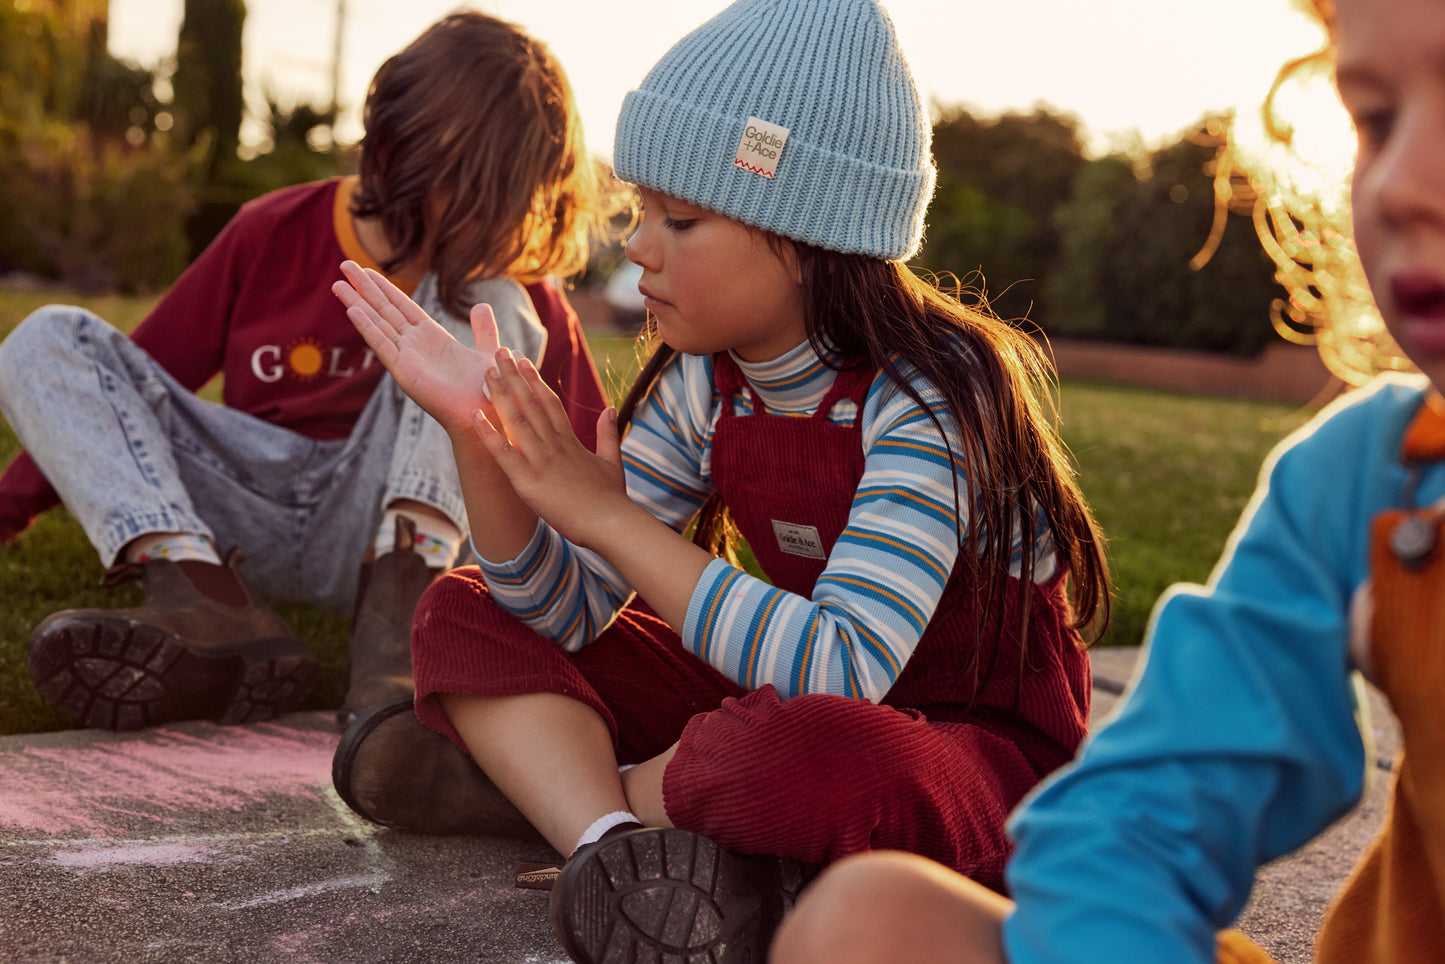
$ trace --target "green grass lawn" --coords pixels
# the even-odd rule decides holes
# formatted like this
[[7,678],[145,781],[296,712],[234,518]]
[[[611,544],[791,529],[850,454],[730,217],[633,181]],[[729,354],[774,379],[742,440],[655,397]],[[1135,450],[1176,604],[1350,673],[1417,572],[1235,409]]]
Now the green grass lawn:
[[[1141,640],[1150,609],[1163,588],[1178,581],[1204,581],[1253,486],[1264,455],[1282,436],[1303,422],[1309,413],[1289,406],[1199,398],[1066,381],[1061,388],[1064,438],[1079,462],[1082,486],[1108,537],[1115,584],[1114,618],[1104,645],[1134,645]],[[46,615],[61,608],[132,605],[141,598],[136,586],[112,591],[99,588],[102,569],[82,531],[63,508],[47,514],[28,532],[0,550],[0,734],[64,729],[72,724],[41,701],[26,676],[25,655],[31,628]],[[304,705],[311,710],[336,707],[344,694],[344,649],[348,627],[345,616],[303,603],[276,607],[316,653],[323,667],[320,679]],[[154,300],[0,291],[0,339],[35,307],[55,301],[82,304],[126,330],[137,325]],[[599,336],[590,340],[595,359],[614,398],[621,395],[637,365],[631,340]],[[0,463],[7,464],[20,447],[8,426],[0,419]]]
[[1263,458],[1280,439],[1304,423],[1312,412],[1293,406],[1178,395],[1129,388],[1066,382],[1061,386],[1062,433],[1079,466],[1081,485],[1107,538],[1114,588],[1114,609],[1105,645],[1134,645],[1141,642],[1151,608],[1164,589],[1178,581],[1205,582],[1255,485]]

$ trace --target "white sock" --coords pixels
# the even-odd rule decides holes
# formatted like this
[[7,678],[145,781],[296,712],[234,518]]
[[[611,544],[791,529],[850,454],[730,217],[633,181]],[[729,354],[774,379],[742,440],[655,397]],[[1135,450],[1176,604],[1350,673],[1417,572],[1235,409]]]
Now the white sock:
[[396,518],[402,514],[415,524],[416,536],[413,550],[422,556],[429,569],[449,569],[458,557],[464,535],[455,527],[446,521],[430,518],[423,518],[395,509],[389,509],[384,512],[374,543],[374,556],[378,557],[395,550]]
[[127,545],[124,551],[124,559],[129,562],[141,563],[163,559],[173,562],[194,561],[219,565],[221,561],[209,536],[197,533],[179,532],[150,533],[137,538]]
[[640,819],[633,813],[626,811],[615,811],[602,816],[592,823],[583,833],[574,848],[573,853],[585,846],[599,840],[606,832],[619,825],[630,823],[641,825]]

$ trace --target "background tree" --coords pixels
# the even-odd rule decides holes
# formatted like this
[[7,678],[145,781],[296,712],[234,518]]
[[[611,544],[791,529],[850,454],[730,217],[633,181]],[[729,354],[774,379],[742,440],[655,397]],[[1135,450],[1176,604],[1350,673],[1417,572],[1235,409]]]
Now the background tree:
[[[285,103],[270,90],[248,103],[241,81],[241,41],[246,13],[244,0],[187,0],[174,63],[156,73],[112,58],[105,49],[105,0],[29,0],[24,8],[0,1],[0,258],[0,273],[18,270],[88,289],[154,290],[168,284],[248,199],[275,188],[343,173],[351,164],[350,151],[333,145],[334,108]],[[1216,233],[1213,162],[1223,127],[1211,118],[1155,151],[1088,159],[1076,119],[1044,110],[978,119],[962,107],[938,108],[933,143],[940,174],[918,266],[981,286],[1000,315],[1052,335],[1249,354],[1274,340],[1269,304],[1282,294],[1247,218],[1231,213]],[[1214,233],[1220,242],[1201,269],[1190,263]],[[244,149],[239,138],[249,108],[253,112]]]
[[1110,293],[1119,287],[1118,269],[1124,267],[1125,257],[1114,257],[1119,236],[1118,223],[1121,209],[1131,200],[1138,183],[1133,161],[1120,155],[1110,155],[1083,165],[1077,172],[1070,197],[1055,210],[1053,221],[1059,236],[1059,248],[1055,263],[1041,285],[1042,304],[1040,314],[1046,317],[1048,332],[1065,337],[1103,339],[1109,337],[1112,305]]
[[244,108],[242,73],[242,42],[246,13],[245,0],[185,0],[183,18],[178,37],[174,72],[171,78],[176,141],[183,150],[204,143],[203,183],[213,183],[220,179],[221,168],[236,157]]
[[185,0],[171,80],[174,135],[179,149],[193,151],[192,176],[200,201],[186,224],[192,256],[196,254],[219,232],[245,197],[235,186],[241,125],[245,110],[242,70],[243,37],[246,14],[245,0]]
[[1210,118],[1134,165],[1117,156],[1094,161],[1080,171],[1070,199],[1056,211],[1055,223],[1061,235],[1060,258],[1046,285],[1040,318],[1047,333],[1063,336],[1251,355],[1277,339],[1269,320],[1270,303],[1283,294],[1274,280],[1274,268],[1258,242],[1250,219],[1239,213],[1225,213],[1219,243],[1207,260],[1195,258],[1211,237],[1216,215],[1214,160],[1223,140],[1224,118]]
[[1058,256],[1060,237],[1052,215],[1068,199],[1077,171],[1086,164],[1076,119],[1041,109],[1028,114],[1007,113],[993,119],[979,119],[960,107],[943,108],[933,128],[933,149],[940,174],[919,263],[929,270],[964,276],[980,270],[995,311],[1005,318],[1033,317],[1042,286]]
[[154,136],[161,112],[153,95],[154,79],[148,72],[115,62],[107,53],[104,2],[32,2],[24,7],[0,3],[0,212],[0,272],[15,271],[61,279],[83,289],[146,288],[170,280],[183,264],[187,250],[180,224],[191,204],[184,163]]
[[273,92],[265,95],[265,114],[259,118],[264,135],[255,158],[235,168],[237,186],[247,198],[288,185],[330,177],[340,173],[354,153],[354,149],[332,146],[331,135],[336,119],[335,107],[322,108],[307,104],[285,106]]
[[267,95],[259,126],[263,138],[247,161],[237,155],[244,103],[240,66],[244,0],[188,0],[175,63],[156,72],[111,58],[106,48],[106,0],[30,0],[26,7],[0,2],[0,274],[17,271],[87,290],[155,290],[168,285],[246,200],[275,188],[340,173],[346,156],[329,148],[333,112],[303,106],[283,108]]

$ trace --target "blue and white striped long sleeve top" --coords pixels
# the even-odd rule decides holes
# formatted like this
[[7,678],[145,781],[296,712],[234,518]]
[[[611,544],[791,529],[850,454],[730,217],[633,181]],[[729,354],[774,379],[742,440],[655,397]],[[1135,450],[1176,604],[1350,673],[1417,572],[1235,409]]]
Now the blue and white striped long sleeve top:
[[[693,593],[681,637],[684,647],[749,689],[771,682],[783,698],[802,693],[828,693],[878,700],[886,694],[914,650],[941,597],[958,552],[958,526],[967,526],[955,506],[954,479],[943,437],[927,412],[881,374],[868,389],[861,426],[865,468],[848,520],[809,599],[783,591],[718,558],[708,566]],[[711,445],[723,402],[714,391],[712,358],[679,354],[664,371],[646,400],[638,407],[621,448],[629,496],[680,533],[713,491]],[[482,561],[483,574],[496,601],[541,634],[575,651],[596,637],[631,597],[631,589],[615,570],[593,552],[572,545],[541,522],[532,540],[517,558],[504,562]],[[736,402],[739,416],[752,413],[755,392],[771,414],[799,417],[812,416],[836,376],[806,344],[763,364],[737,360],[749,384]],[[1056,565],[1047,531],[1041,532],[1034,578],[1047,579]],[[842,399],[828,415],[838,424],[852,424],[857,407]],[[936,390],[920,381],[923,398],[953,426]],[[800,484],[807,484],[806,466],[799,469]]]

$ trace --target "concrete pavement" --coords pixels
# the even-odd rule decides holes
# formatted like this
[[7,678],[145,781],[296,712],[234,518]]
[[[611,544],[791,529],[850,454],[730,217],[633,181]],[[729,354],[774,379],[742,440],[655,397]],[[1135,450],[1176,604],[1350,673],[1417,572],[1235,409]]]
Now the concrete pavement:
[[[338,737],[329,713],[304,713],[241,728],[189,723],[123,735],[90,730],[0,738],[0,959],[15,962],[430,962],[474,961],[514,964],[563,964],[566,958],[550,932],[545,893],[513,888],[514,861],[550,859],[547,847],[486,838],[432,837],[379,829],[355,817],[330,787],[330,762]],[[1326,904],[1378,826],[1388,781],[1383,769],[1364,803],[1316,842],[1263,870],[1241,926],[1285,964],[1307,963],[1312,938]],[[1133,671],[1136,649],[1095,652],[1095,718],[1105,715]],[[1391,719],[1376,697],[1377,756],[1389,760],[1399,743]]]

